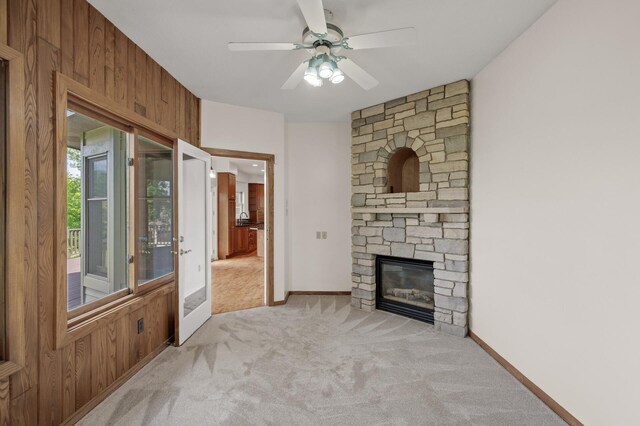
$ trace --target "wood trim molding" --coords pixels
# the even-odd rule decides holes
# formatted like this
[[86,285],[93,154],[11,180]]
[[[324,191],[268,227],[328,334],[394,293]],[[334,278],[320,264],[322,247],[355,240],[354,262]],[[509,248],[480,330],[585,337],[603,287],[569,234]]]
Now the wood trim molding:
[[[75,99],[78,99],[100,110],[105,110],[110,114],[126,121],[136,126],[150,131],[159,135],[168,140],[177,140],[179,136],[174,132],[135,112],[121,105],[107,97],[99,93],[63,74],[58,72],[55,79],[56,91],[59,94],[68,92],[72,94]],[[62,104],[56,103],[56,112]],[[57,96],[56,100],[61,100]]]
[[350,296],[352,291],[288,291],[286,295],[284,300],[280,301],[275,301],[273,306],[279,306],[286,305],[291,295],[322,295],[327,296],[331,295]]
[[3,361],[5,362],[0,362],[0,380],[1,380],[5,379],[21,370],[22,366],[10,361]]
[[275,155],[271,154],[258,153],[203,147],[199,148],[213,156],[232,158],[248,159],[266,162],[266,188],[267,192],[266,223],[265,235],[267,240],[266,266],[267,270],[266,287],[266,306],[273,306],[286,303],[278,302],[274,302],[274,252],[275,248],[274,243],[274,216],[275,206],[274,201],[275,179],[274,175],[275,161]]
[[207,152],[213,156],[232,158],[245,159],[265,161],[275,161],[275,154],[257,153],[244,151],[240,151],[224,149],[214,148],[200,147],[203,151]]
[[552,398],[523,374],[479,337],[469,329],[468,337],[475,342],[493,358],[515,378],[520,382],[545,404],[563,420],[568,424],[572,426],[582,426],[583,424],[576,418]]
[[[7,108],[6,159],[6,231],[5,235],[6,267],[5,273],[6,297],[6,361],[0,364],[0,378],[15,374],[25,366],[27,355],[26,327],[28,322],[36,321],[36,312],[30,312],[25,309],[27,293],[33,294],[24,279],[25,269],[24,247],[25,235],[25,171],[24,88],[25,84],[23,55],[0,42],[0,58],[8,62],[8,85],[7,96],[9,108]],[[21,380],[28,384],[28,380]]]

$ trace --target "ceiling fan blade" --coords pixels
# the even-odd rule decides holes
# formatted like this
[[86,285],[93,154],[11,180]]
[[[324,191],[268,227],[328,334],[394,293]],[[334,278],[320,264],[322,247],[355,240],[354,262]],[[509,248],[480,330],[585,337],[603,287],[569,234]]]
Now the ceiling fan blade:
[[327,34],[327,28],[323,4],[321,0],[297,0],[299,6],[310,30],[318,34]]
[[347,58],[340,61],[338,67],[349,77],[364,89],[369,90],[373,88],[380,83],[371,75],[351,60]]
[[294,43],[279,43],[257,42],[231,42],[227,44],[230,51],[266,51],[289,50],[296,50],[298,46]]
[[307,63],[303,61],[296,69],[282,86],[281,89],[286,90],[291,90],[295,89],[304,78],[304,73],[307,67]]
[[353,36],[347,38],[348,47],[354,50],[376,48],[380,48],[407,45],[412,45],[416,43],[416,37],[415,28],[411,27],[391,30]]

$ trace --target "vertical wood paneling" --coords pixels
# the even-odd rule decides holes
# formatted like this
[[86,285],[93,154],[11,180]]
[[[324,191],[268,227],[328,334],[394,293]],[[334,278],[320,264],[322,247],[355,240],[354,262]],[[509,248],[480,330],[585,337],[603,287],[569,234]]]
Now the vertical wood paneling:
[[146,109],[146,117],[155,122],[156,118],[155,111],[156,113],[156,99],[155,94],[156,90],[156,86],[154,86],[154,65],[155,63],[151,57],[146,56],[146,69],[145,73],[146,85],[146,97],[145,101]]
[[130,368],[130,351],[129,316],[124,316],[118,320],[116,330],[116,378],[121,376]]
[[56,49],[60,47],[60,0],[38,0],[36,5],[37,9],[37,36],[49,42]]
[[0,43],[8,44],[8,7],[7,9],[8,0],[0,0]]
[[62,379],[63,383],[62,394],[63,403],[62,410],[62,418],[66,418],[75,412],[76,408],[76,359],[75,342],[63,348],[62,363]]
[[128,57],[128,52],[127,48],[128,44],[128,40],[124,34],[116,28],[115,31],[115,41],[114,64],[115,71],[114,82],[115,91],[114,92],[114,100],[122,105],[127,105],[127,79]]
[[127,92],[127,107],[131,110],[135,111],[136,91],[135,93],[136,73],[136,46],[131,40],[127,39],[127,76],[126,80]]
[[73,8],[74,4],[74,0],[60,0],[60,72],[70,77],[74,78],[74,20],[73,22],[74,14]]
[[18,396],[11,399],[10,415],[12,421],[11,425],[33,425],[37,423],[37,410],[33,407],[37,407],[37,387],[33,387]]
[[54,290],[54,213],[54,189],[52,184],[54,180],[53,161],[53,79],[54,71],[59,68],[57,50],[45,40],[37,39],[37,75],[38,93],[37,112],[38,134],[37,141],[38,177],[38,261],[39,321],[41,325],[39,334],[40,342],[40,370],[49,373],[40,377],[39,388],[40,424],[59,424],[62,419],[62,394],[61,390],[62,382],[61,351],[54,350],[53,329],[55,318],[53,310]]
[[[59,243],[55,238],[54,225],[54,118],[53,75],[60,72],[176,133],[183,139],[199,145],[199,100],[84,0],[0,0],[0,42],[8,41],[9,45],[24,54],[25,70],[25,213],[25,310],[29,315],[24,327],[27,358],[23,370],[12,377],[7,391],[6,381],[0,392],[0,412],[10,417],[11,424],[58,424],[76,413],[97,397],[102,397],[106,388],[163,344],[173,333],[173,294],[155,298],[134,312],[127,314],[58,350],[53,349],[54,264]],[[136,333],[138,318],[145,318],[145,331],[141,334]]]
[[144,318],[144,308],[140,308],[129,315],[129,336],[130,352],[129,354],[130,358],[129,363],[131,366],[136,364],[143,358],[143,354],[146,346],[143,338],[144,334],[138,334],[137,322],[139,318]]
[[76,395],[75,397],[76,409],[80,408],[90,401],[91,397],[91,385],[92,381],[91,376],[91,334],[80,339],[75,342],[75,367]]
[[117,345],[116,332],[117,322],[111,322],[105,327],[106,331],[106,362],[107,368],[106,385],[109,386],[116,380],[117,376]]
[[145,80],[147,56],[141,48],[137,46],[135,46],[135,97],[134,111],[141,115],[146,116],[146,84]]
[[73,36],[74,42],[74,48],[73,52],[74,62],[74,79],[86,85],[89,83],[89,6],[86,0],[74,0],[73,10],[74,14],[73,18],[74,32]]
[[101,94],[105,94],[105,54],[104,50],[105,36],[105,18],[93,7],[89,5],[89,87]]
[[10,408],[11,403],[10,394],[10,386],[9,379],[0,379],[0,426],[5,426],[11,425]]
[[105,95],[110,99],[115,99],[115,26],[110,22],[105,20],[105,39],[104,43],[105,47],[104,49],[105,63],[104,67],[105,79]]
[[92,375],[91,380],[91,396],[95,397],[107,387],[108,367],[108,340],[106,326],[97,330],[91,334],[91,371]]
[[[24,368],[20,373],[13,376],[11,380],[11,395],[21,395],[36,387],[38,370],[38,333],[37,310],[38,306],[37,289],[37,178],[37,150],[36,142],[37,130],[36,107],[36,88],[37,84],[36,65],[36,9],[35,0],[10,0],[6,3],[8,7],[8,21],[12,23],[8,29],[8,41],[10,46],[23,54],[24,60],[24,104],[25,181],[25,275],[24,284],[26,321],[24,325],[25,335],[24,341],[26,358]],[[20,422],[30,419],[25,416],[27,412],[21,404],[18,409],[14,410],[13,421]],[[31,392],[28,399],[21,399],[20,404],[33,400],[36,392]]]

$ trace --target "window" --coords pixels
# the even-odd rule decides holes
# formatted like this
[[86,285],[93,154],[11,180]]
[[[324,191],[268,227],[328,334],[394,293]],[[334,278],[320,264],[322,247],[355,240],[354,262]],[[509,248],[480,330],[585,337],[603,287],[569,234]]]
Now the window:
[[66,185],[67,255],[66,263],[67,277],[67,309],[71,318],[137,291],[138,286],[144,286],[168,276],[174,272],[173,241],[173,150],[157,138],[111,117],[105,112],[70,102],[66,115],[66,158],[67,162]]
[[129,174],[127,165],[128,135],[122,130],[68,108],[66,114],[67,120],[67,306],[70,311],[119,293],[125,294],[129,293],[128,275],[127,198]]
[[244,192],[236,192],[236,218],[238,219],[242,219],[241,216],[242,212],[245,212],[245,201]]
[[0,361],[5,359],[5,324],[6,320],[5,299],[6,295],[5,282],[5,260],[6,240],[5,236],[6,212],[6,141],[7,136],[6,131],[6,107],[7,103],[6,92],[6,75],[6,62],[0,59],[0,242],[0,339]]
[[139,136],[137,150],[138,165],[137,174],[137,200],[138,224],[137,228],[138,284],[143,284],[171,273],[174,269],[173,246],[173,154],[171,149],[144,136]]
[[55,256],[55,346],[58,350],[86,333],[95,321],[118,317],[121,308],[136,306],[140,299],[168,293],[173,289],[175,262],[174,206],[175,202],[173,149],[177,136],[153,122],[92,91],[85,86],[57,72],[55,76],[55,99],[59,100],[55,112],[55,200],[63,201],[55,203],[55,243],[66,249],[66,256]]

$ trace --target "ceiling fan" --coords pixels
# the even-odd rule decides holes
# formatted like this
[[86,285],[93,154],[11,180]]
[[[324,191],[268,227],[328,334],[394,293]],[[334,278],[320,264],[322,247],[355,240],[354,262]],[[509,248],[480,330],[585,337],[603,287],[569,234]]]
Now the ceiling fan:
[[332,19],[332,13],[324,8],[321,0],[296,0],[308,25],[303,31],[301,43],[236,42],[227,43],[230,51],[249,51],[306,50],[312,56],[301,63],[281,88],[287,90],[295,89],[303,79],[312,86],[321,87],[325,79],[334,84],[340,84],[345,78],[345,74],[364,89],[368,91],[379,84],[377,80],[353,61],[341,54],[352,50],[356,50],[389,47],[415,44],[415,29],[410,27],[353,36],[345,37],[341,28],[327,21]]

